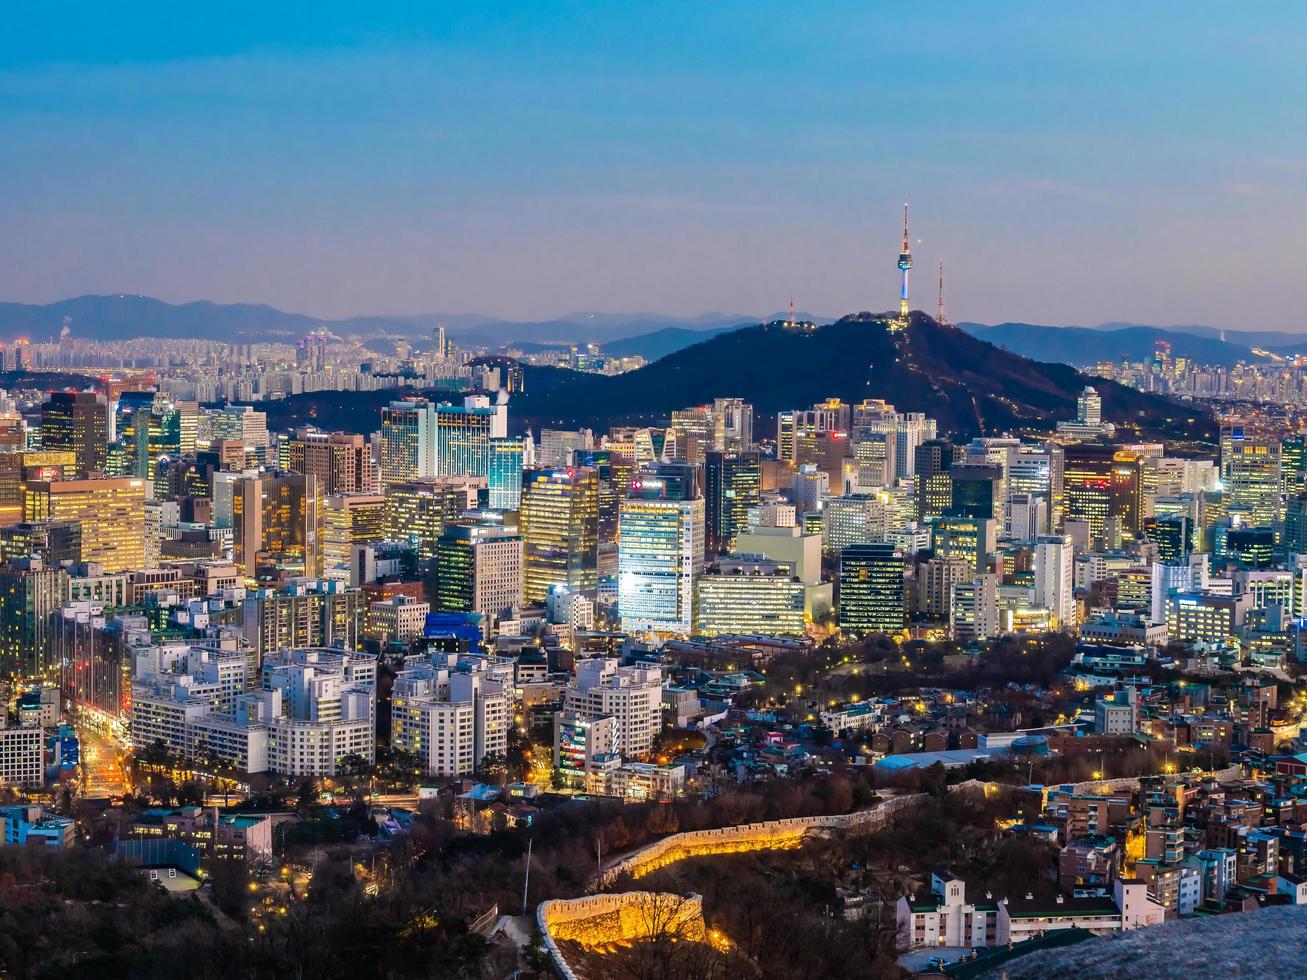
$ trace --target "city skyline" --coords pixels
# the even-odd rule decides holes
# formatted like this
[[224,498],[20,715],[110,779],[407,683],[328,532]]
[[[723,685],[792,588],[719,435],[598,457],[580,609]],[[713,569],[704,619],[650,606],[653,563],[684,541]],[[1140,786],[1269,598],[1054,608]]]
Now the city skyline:
[[[1297,276],[1305,151],[1291,24],[1303,13],[1288,7],[1242,15],[1234,32],[1212,11],[1124,8],[1044,15],[957,9],[944,18],[885,8],[837,7],[817,22],[778,5],[641,12],[614,5],[559,12],[506,5],[494,12],[380,10],[361,22],[339,7],[316,7],[312,24],[279,12],[177,19],[147,6],[134,13],[94,14],[54,31],[46,13],[24,12],[0,48],[0,121],[11,135],[0,247],[0,298],[36,304],[88,293],[142,293],[170,301],[262,302],[324,318],[451,309],[533,320],[569,309],[652,310],[680,316],[712,310],[777,311],[789,299],[827,315],[892,308],[897,276],[888,261],[903,193],[913,197],[914,254],[922,270],[947,261],[950,316],[961,321],[1204,323],[1235,329],[1301,329]],[[930,287],[913,305],[934,309]]]

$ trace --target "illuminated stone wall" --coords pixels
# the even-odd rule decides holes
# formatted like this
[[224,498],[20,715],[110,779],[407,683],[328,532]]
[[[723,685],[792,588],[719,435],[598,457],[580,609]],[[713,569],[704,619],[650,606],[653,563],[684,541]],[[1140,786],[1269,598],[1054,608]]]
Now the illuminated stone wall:
[[587,949],[603,950],[631,944],[640,940],[673,937],[678,941],[698,942],[713,941],[706,928],[703,918],[701,897],[697,895],[683,896],[668,893],[627,892],[589,896],[570,900],[548,900],[537,906],[537,922],[545,944],[564,980],[576,980],[576,975],[557,944],[561,942],[575,943]]
[[638,879],[656,870],[689,858],[767,850],[785,850],[800,847],[809,833],[868,832],[882,828],[893,815],[917,800],[917,796],[890,798],[873,809],[842,815],[793,818],[708,830],[690,831],[672,835],[642,848],[606,870],[595,882],[594,888],[605,887],[625,875]]

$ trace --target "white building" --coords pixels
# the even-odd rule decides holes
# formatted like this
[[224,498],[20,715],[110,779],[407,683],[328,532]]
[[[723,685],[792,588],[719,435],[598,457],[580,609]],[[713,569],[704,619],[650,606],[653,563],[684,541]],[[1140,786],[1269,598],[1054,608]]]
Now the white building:
[[662,671],[656,667],[619,667],[616,658],[593,658],[576,662],[574,678],[564,693],[564,709],[589,719],[612,717],[617,721],[617,751],[627,758],[641,758],[650,752],[661,725],[661,705]]
[[694,581],[703,569],[705,544],[705,501],[701,497],[688,500],[629,498],[622,502],[619,519],[618,606],[624,631],[690,634],[694,627]]
[[505,756],[512,709],[511,659],[505,677],[503,664],[483,658],[463,658],[434,655],[431,660],[398,672],[392,691],[391,746],[420,758],[429,776],[452,777],[472,774],[489,757]]
[[1037,538],[1033,564],[1034,580],[1034,605],[1050,610],[1053,629],[1070,629],[1076,627],[1077,617],[1073,588],[1074,576],[1074,556],[1070,538],[1064,535],[1042,535]]
[[[38,726],[10,726],[0,727],[0,784],[12,786],[39,786],[44,782],[43,759],[44,747],[42,729]],[[0,712],[0,725],[4,724],[3,712]]]

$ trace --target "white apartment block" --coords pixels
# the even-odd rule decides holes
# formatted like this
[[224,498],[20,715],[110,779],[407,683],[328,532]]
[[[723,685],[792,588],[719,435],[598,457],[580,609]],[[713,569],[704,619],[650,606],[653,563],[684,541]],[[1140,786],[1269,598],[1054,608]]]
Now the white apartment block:
[[130,725],[132,741],[142,748],[158,743],[177,755],[201,760],[213,755],[243,773],[271,772],[292,777],[335,775],[342,758],[356,754],[370,763],[375,760],[375,694],[376,658],[365,654],[313,649],[274,651],[265,658],[262,690],[247,690],[248,662],[246,651],[193,646],[182,651],[176,643],[138,652]]
[[482,657],[437,656],[398,672],[392,691],[392,748],[420,757],[428,775],[454,777],[473,773],[488,756],[503,756],[507,750],[507,737],[512,711],[512,660],[503,662]]
[[566,688],[563,707],[565,711],[574,711],[586,718],[613,717],[617,723],[617,750],[627,759],[644,757],[650,752],[661,725],[661,705],[662,673],[659,667],[619,667],[616,658],[593,658],[576,663],[574,678]]

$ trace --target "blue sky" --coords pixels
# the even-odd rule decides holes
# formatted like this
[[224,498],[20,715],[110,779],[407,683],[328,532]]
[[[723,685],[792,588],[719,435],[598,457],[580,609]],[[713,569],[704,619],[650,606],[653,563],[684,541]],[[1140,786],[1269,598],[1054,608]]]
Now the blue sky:
[[1304,330],[1307,184],[1307,7],[1296,3],[994,4],[753,3],[214,4],[198,15],[178,5],[45,4],[8,12],[0,52],[0,298],[38,303],[88,292],[143,292],[169,300],[259,301],[329,317],[369,312],[467,311],[540,319],[575,309],[774,312],[790,299],[822,315],[894,306],[899,211],[904,192],[913,196],[916,305],[934,308],[935,263],[943,257],[953,318],[1089,323],[1110,320]]

